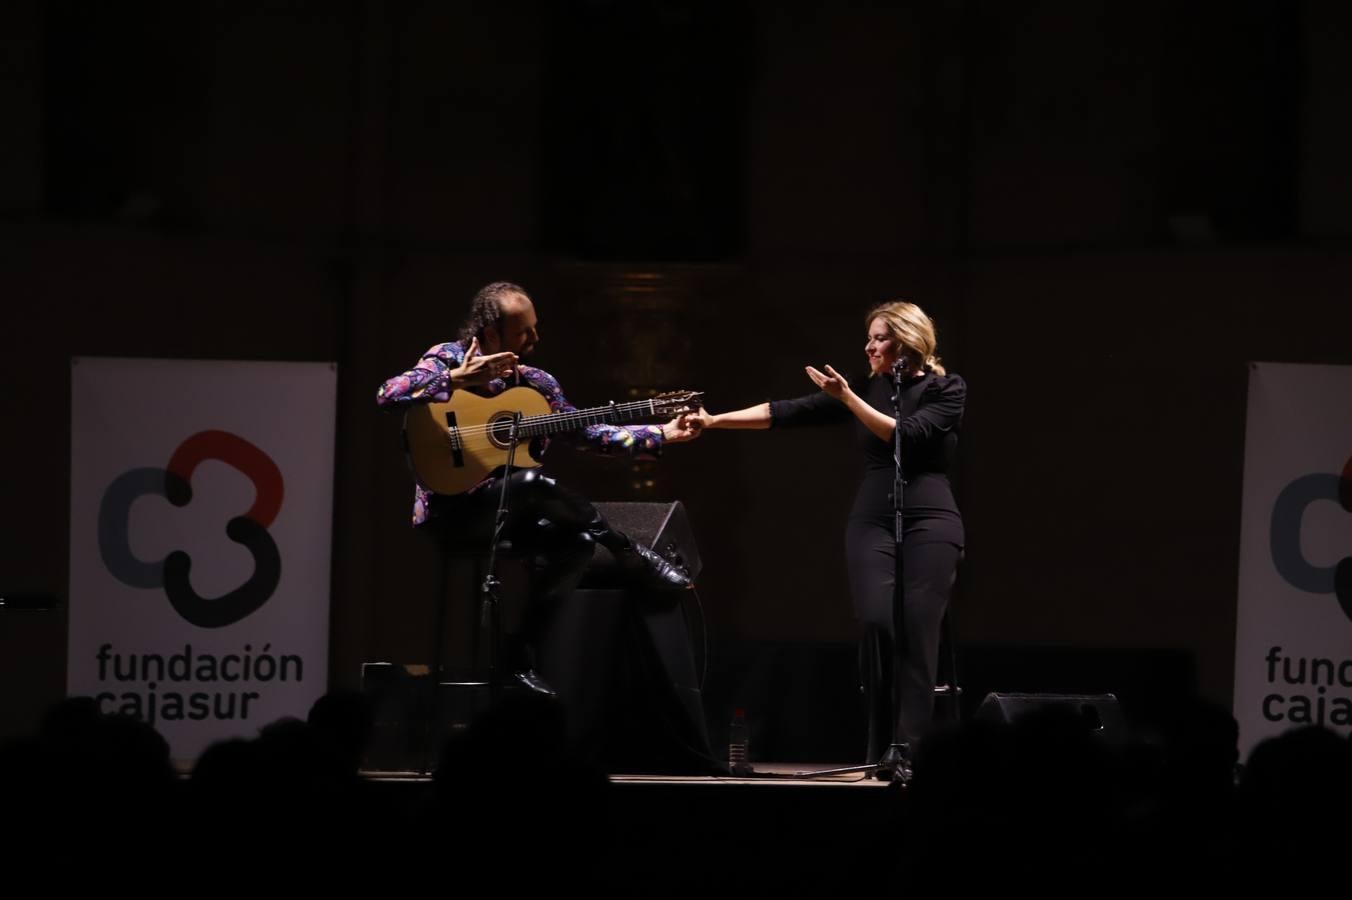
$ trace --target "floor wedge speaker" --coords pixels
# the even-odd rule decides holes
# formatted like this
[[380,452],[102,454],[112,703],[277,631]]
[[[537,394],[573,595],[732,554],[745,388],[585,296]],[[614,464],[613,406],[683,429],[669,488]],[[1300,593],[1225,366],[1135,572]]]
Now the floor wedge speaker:
[[1074,716],[1081,721],[1089,731],[1112,743],[1119,743],[1126,738],[1126,721],[1118,701],[1114,694],[1003,693],[993,692],[986,695],[973,717],[982,721],[996,721],[1012,725],[1027,714],[1043,711],[1052,714],[1059,712]]
[[[649,547],[667,559],[684,567],[692,579],[697,578],[702,568],[702,562],[684,506],[678,501],[660,503],[648,502],[606,502],[594,504],[614,529]],[[620,575],[614,558],[608,550],[598,545],[592,562],[580,585],[584,588],[604,588],[620,586]]]

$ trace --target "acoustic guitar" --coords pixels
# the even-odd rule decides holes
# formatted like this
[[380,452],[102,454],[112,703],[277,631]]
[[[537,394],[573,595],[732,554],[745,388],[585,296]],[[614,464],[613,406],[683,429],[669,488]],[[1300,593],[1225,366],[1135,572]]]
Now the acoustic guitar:
[[521,413],[516,429],[517,447],[512,460],[513,468],[537,468],[541,462],[530,455],[530,438],[577,430],[586,426],[602,424],[641,424],[643,420],[664,421],[681,414],[699,410],[704,393],[688,391],[666,392],[644,400],[562,412],[552,412],[545,397],[530,387],[513,387],[493,397],[483,397],[462,389],[455,392],[448,401],[413,405],[404,417],[404,444],[415,476],[425,488],[442,495],[455,495],[468,491],[494,470],[507,464],[515,415]]

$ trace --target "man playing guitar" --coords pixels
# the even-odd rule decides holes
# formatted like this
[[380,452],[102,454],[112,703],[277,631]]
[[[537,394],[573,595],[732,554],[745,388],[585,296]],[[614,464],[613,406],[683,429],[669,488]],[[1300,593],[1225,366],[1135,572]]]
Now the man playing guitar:
[[[552,418],[564,420],[583,445],[602,453],[640,459],[658,459],[664,444],[686,441],[696,436],[699,420],[685,411],[662,425],[585,424],[596,419],[570,405],[557,380],[546,371],[521,363],[540,342],[534,305],[521,286],[497,281],[479,290],[456,341],[431,346],[412,369],[385,381],[376,393],[379,407],[409,412],[420,405],[448,404],[462,390],[483,397],[495,397],[517,386],[532,388],[543,397],[554,416],[532,416],[533,423]],[[685,571],[612,527],[590,502],[533,468],[514,469],[508,486],[510,515],[503,532],[517,548],[526,550],[537,560],[531,595],[519,628],[508,643],[504,663],[520,683],[535,691],[553,693],[534,671],[534,649],[559,601],[577,585],[598,543],[609,550],[640,586],[665,590],[685,590],[693,586]],[[502,473],[499,468],[454,494],[435,492],[423,483],[437,479],[420,477],[414,491],[413,526],[451,536],[458,542],[488,542],[493,534]],[[508,426],[501,420],[476,427],[449,421],[435,428],[448,460],[463,464],[461,449],[502,435]],[[525,429],[532,439],[517,452],[539,459],[549,444],[544,431]]]

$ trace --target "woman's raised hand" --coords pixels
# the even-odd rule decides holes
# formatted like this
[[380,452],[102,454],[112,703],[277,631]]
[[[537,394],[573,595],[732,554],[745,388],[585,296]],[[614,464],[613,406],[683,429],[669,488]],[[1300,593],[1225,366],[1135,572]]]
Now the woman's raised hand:
[[825,365],[825,374],[810,365],[805,368],[806,373],[816,386],[836,399],[843,399],[850,390],[847,380],[829,365]]

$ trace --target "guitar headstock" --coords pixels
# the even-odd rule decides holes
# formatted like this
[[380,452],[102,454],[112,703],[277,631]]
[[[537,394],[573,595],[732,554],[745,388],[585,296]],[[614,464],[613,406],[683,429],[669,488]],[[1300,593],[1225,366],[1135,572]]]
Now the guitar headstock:
[[704,393],[695,391],[671,391],[658,394],[650,398],[653,405],[654,413],[661,416],[673,417],[681,414],[695,412],[702,407]]

